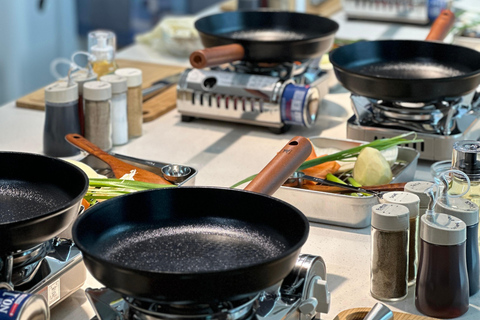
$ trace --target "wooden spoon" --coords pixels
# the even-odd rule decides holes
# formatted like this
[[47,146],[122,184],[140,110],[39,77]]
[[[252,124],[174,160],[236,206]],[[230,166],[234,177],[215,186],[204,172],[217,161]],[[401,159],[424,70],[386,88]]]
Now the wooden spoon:
[[110,166],[116,178],[119,179],[124,175],[131,172],[132,170],[136,170],[133,180],[159,184],[171,184],[170,182],[155,174],[146,170],[137,167],[124,162],[113,156],[107,153],[91,142],[78,134],[67,134],[65,137],[67,141],[77,147],[102,160]]

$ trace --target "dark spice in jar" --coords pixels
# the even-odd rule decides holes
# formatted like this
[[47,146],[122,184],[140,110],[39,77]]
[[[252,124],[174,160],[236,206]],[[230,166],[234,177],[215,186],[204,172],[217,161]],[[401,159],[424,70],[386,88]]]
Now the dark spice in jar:
[[390,231],[378,230],[372,229],[372,235],[371,280],[371,293],[373,297],[382,300],[390,300],[401,299],[407,295],[407,276],[408,256],[406,250],[408,243],[408,239],[409,235],[408,230],[396,231]]

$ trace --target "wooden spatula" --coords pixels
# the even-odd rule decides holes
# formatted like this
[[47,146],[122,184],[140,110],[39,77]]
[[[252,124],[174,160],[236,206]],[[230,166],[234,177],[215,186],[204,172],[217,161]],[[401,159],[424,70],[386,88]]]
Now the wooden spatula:
[[131,172],[133,170],[137,170],[134,176],[134,180],[152,183],[161,184],[171,184],[170,182],[155,174],[146,170],[137,167],[124,162],[107,153],[91,142],[82,136],[78,134],[67,134],[65,137],[67,141],[77,147],[102,160],[110,166],[116,178],[120,178],[124,175]]

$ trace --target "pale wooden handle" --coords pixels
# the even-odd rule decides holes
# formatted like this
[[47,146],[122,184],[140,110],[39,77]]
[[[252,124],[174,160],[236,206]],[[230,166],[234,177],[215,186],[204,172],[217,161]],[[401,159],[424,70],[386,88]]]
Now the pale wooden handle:
[[246,187],[245,190],[271,195],[286,181],[289,176],[295,172],[298,168],[308,157],[313,149],[310,142],[306,137],[297,136],[290,140],[277,154]]

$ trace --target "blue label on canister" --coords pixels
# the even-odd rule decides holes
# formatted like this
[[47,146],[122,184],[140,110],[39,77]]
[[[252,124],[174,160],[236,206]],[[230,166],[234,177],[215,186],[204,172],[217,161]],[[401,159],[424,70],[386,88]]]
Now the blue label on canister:
[[24,306],[30,298],[31,294],[26,293],[22,292],[10,291],[4,289],[0,289],[0,320],[9,319],[9,320],[14,319],[19,319],[20,314]]
[[285,88],[282,95],[281,102],[281,114],[282,122],[287,124],[300,125],[305,126],[305,102],[309,88],[309,87],[302,86],[293,84],[288,84]]

